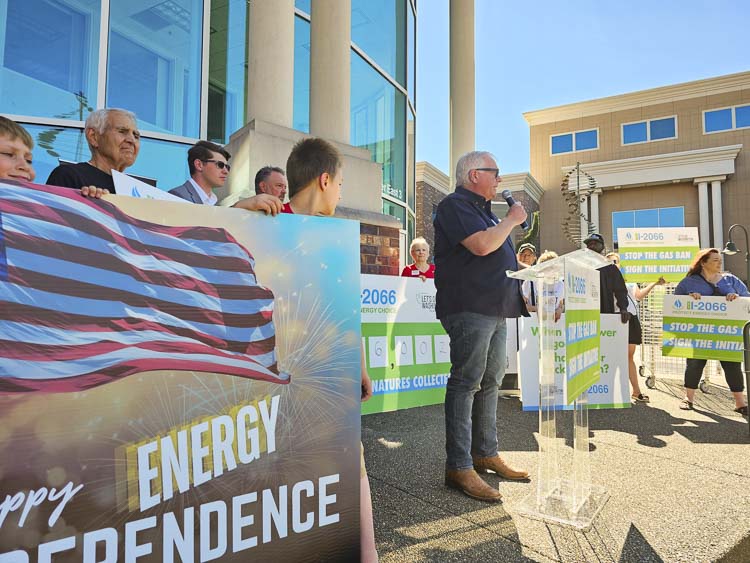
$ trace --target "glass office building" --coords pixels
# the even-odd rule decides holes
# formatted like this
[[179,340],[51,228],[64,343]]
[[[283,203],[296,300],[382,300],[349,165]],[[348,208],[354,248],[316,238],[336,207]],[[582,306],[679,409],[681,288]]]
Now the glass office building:
[[[0,26],[3,32],[0,72],[0,113],[21,122],[35,138],[34,162],[39,181],[43,181],[60,160],[81,161],[90,158],[82,127],[88,114],[95,108],[120,107],[136,112],[142,136],[141,150],[135,165],[127,172],[155,179],[161,189],[169,189],[184,182],[187,176],[186,149],[200,138],[226,144],[230,135],[246,123],[248,0],[132,0],[128,2],[108,0],[4,0],[0,2]],[[374,160],[383,166],[383,212],[398,218],[409,241],[414,233],[415,184],[414,179],[415,57],[416,6],[413,0],[351,0],[351,145],[368,148]],[[295,0],[295,59],[293,128],[309,131],[310,35],[310,0]]]

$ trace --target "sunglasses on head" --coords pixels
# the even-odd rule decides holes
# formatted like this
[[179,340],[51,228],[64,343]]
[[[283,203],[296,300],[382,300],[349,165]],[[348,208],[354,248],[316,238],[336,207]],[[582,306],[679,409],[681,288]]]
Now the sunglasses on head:
[[225,168],[229,171],[231,170],[231,166],[227,163],[213,159],[203,160],[204,163],[214,163],[217,167],[218,169],[222,170]]

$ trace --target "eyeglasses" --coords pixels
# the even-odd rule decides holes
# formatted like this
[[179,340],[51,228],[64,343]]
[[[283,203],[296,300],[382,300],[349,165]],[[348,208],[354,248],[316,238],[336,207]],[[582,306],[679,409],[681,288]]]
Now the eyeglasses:
[[231,170],[231,166],[227,163],[213,159],[207,159],[209,160],[205,160],[202,162],[209,163],[214,163],[220,171],[226,168],[228,172]]
[[491,172],[493,173],[495,178],[498,178],[500,172],[499,168],[476,168],[473,170]]

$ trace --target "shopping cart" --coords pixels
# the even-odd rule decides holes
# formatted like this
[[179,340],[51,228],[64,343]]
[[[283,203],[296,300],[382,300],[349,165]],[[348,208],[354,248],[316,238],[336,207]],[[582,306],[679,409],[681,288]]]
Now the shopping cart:
[[[686,362],[684,358],[674,357],[666,357],[662,354],[663,305],[665,295],[674,294],[676,284],[671,283],[660,286],[655,286],[648,296],[639,303],[639,318],[642,328],[642,344],[640,348],[640,359],[639,376],[646,377],[645,384],[650,390],[655,387],[657,374],[661,377],[672,376],[681,380],[684,375]],[[703,393],[708,393],[710,382],[710,374],[718,375],[720,371],[720,365],[718,361],[710,360],[707,364],[702,378],[699,384],[699,388]]]

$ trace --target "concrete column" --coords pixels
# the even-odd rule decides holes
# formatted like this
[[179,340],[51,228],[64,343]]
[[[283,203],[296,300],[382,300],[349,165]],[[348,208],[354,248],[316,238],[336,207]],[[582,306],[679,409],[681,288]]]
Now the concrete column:
[[286,127],[291,128],[293,121],[294,35],[294,0],[249,1],[248,79],[247,116],[248,122],[256,118]]
[[699,195],[698,193],[699,209],[699,236],[701,248],[705,248],[710,246],[709,221],[708,199],[707,182],[701,180],[698,184]]
[[351,8],[351,0],[311,0],[311,54],[310,77],[310,130],[311,134],[342,143],[350,144],[350,120]]
[[450,127],[451,141],[450,150],[451,186],[455,186],[455,167],[459,156],[475,149],[475,77],[474,34],[474,0],[450,0]]
[[724,245],[723,236],[723,218],[721,194],[721,181],[717,180],[713,180],[711,183],[712,193],[712,211],[713,233],[713,247],[717,248],[721,251]]
[[[600,191],[593,191],[590,196],[591,207],[590,220],[595,226],[597,232],[601,232],[601,228],[599,214],[599,201]],[[613,240],[615,233],[612,233]]]

